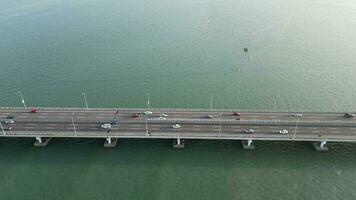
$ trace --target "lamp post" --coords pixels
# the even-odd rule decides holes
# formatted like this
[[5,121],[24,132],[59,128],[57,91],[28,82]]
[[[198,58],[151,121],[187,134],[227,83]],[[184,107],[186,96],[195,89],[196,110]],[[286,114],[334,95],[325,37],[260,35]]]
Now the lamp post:
[[88,105],[86,97],[86,94],[84,92],[82,93],[85,103],[86,109],[88,109]]
[[215,95],[211,94],[210,97],[210,109],[211,113],[213,109],[213,96]]
[[150,109],[150,94],[149,93],[145,94],[147,95],[147,105],[149,111]]
[[3,127],[2,122],[0,122],[1,130],[2,128],[3,135],[7,135],[6,134]]
[[222,125],[222,115],[220,112],[220,120],[219,133],[220,138],[222,135],[221,131]]
[[71,116],[72,122],[73,127],[75,135],[77,136],[76,126],[75,125],[73,116],[75,112],[72,112]]
[[145,120],[146,132],[146,136],[150,136],[149,135],[148,127],[147,116],[145,116]]
[[20,95],[21,101],[24,107],[25,108],[26,108],[25,99],[24,101],[23,93],[20,91],[16,92]]
[[293,136],[293,140],[295,140],[296,135],[298,126],[300,119],[300,117],[298,117],[296,125]]

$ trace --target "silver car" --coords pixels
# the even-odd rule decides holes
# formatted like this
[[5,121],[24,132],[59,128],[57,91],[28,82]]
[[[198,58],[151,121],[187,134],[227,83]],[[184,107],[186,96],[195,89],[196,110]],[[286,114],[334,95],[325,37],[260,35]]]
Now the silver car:
[[245,134],[252,134],[256,131],[254,129],[250,128],[246,129],[244,131]]
[[13,124],[16,122],[12,119],[6,119],[4,122],[4,124]]

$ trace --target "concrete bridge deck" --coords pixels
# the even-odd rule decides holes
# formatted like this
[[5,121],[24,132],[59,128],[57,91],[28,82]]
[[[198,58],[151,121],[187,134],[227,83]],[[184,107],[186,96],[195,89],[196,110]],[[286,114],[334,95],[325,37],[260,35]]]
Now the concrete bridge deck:
[[[350,142],[356,142],[356,118],[348,118],[344,117],[344,113],[301,113],[304,115],[299,118],[288,112],[240,112],[241,116],[233,116],[233,110],[205,110],[201,109],[197,110],[171,109],[151,109],[153,115],[146,115],[142,114],[148,109],[96,109],[62,108],[38,108],[38,113],[29,113],[30,109],[18,108],[9,108],[0,108],[0,118],[2,123],[8,115],[14,115],[15,123],[10,125],[2,124],[5,128],[0,135],[2,137],[31,137],[39,139],[43,138],[66,137],[91,138],[105,138],[108,140],[120,138],[150,138],[177,139],[179,144],[181,139],[213,139],[236,140],[248,141],[250,146],[254,140],[299,141],[304,141],[319,142],[320,147],[324,147],[325,141]],[[116,120],[120,123],[113,126],[110,130],[99,127],[103,123],[112,121]],[[245,134],[244,129],[251,128],[256,131],[252,134]],[[161,112],[168,115],[166,119],[159,119]],[[289,134],[280,134],[278,131],[283,129],[288,130]],[[180,124],[182,128],[176,129],[172,128],[172,124]],[[13,127],[10,131],[5,129],[9,126]],[[139,114],[139,117],[132,117],[133,114]]]

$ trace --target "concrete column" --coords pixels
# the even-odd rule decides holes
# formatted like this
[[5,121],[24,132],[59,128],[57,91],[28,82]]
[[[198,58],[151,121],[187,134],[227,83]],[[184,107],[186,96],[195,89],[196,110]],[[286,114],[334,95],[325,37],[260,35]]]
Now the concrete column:
[[255,148],[255,146],[252,139],[247,139],[249,140],[241,140],[241,144],[244,150],[254,150]]
[[52,138],[46,138],[36,137],[36,142],[34,144],[35,147],[46,147]]
[[176,138],[178,139],[173,140],[173,148],[176,148],[181,149],[185,147],[185,143],[184,139]]
[[106,138],[108,144],[111,144],[111,138],[109,137]]
[[320,151],[327,151],[328,149],[328,147],[326,145],[327,141],[322,141],[318,142],[312,142],[312,144],[315,150]]
[[111,148],[116,147],[118,142],[118,138],[115,138],[107,137],[104,144],[104,147],[109,148]]
[[36,137],[36,139],[38,143],[42,143],[42,141],[41,137]]

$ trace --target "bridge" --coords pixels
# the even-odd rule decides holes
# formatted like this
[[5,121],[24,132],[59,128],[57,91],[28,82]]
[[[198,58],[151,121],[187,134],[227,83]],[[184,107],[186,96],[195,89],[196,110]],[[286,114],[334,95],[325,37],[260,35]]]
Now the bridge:
[[[243,111],[233,114],[236,110],[223,109],[219,110],[197,109],[149,109],[153,113],[143,114],[148,110],[140,108],[135,109],[97,108],[37,108],[37,113],[30,113],[31,108],[15,107],[0,107],[1,131],[0,137],[27,137],[36,139],[34,145],[38,147],[46,146],[52,138],[104,138],[104,147],[115,147],[119,138],[173,139],[173,147],[178,148],[184,148],[185,140],[194,139],[236,140],[241,142],[244,149],[255,149],[254,141],[260,140],[269,141],[310,141],[317,150],[327,150],[326,142],[356,142],[356,117],[345,117],[343,113],[332,113],[304,112],[299,117],[289,112],[263,112]],[[101,124],[112,123],[111,128],[102,128]],[[8,118],[13,118],[13,123],[5,122]],[[253,129],[253,133],[247,134],[246,129]],[[179,128],[173,128],[173,124],[180,124]],[[281,130],[288,130],[285,134],[280,133]]]

